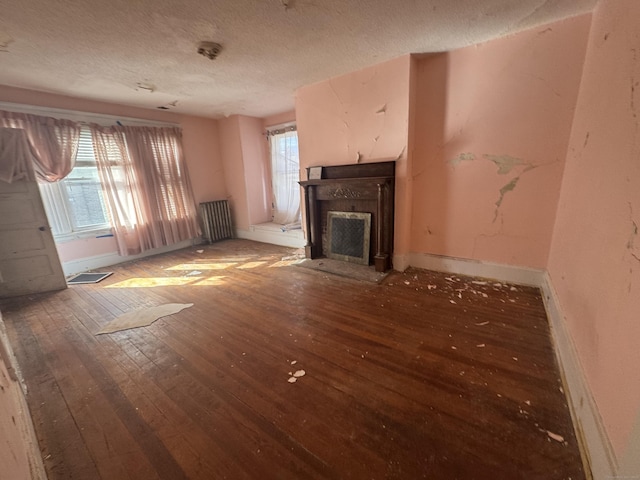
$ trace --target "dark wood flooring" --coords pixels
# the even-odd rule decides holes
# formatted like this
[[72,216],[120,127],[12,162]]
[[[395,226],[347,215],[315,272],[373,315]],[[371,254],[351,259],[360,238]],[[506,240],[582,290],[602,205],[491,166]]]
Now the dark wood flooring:
[[[114,274],[99,284],[74,286],[60,292],[0,301],[9,335],[28,387],[28,400],[49,479],[465,479],[581,479],[585,476],[554,354],[541,297],[537,289],[418,270],[390,274],[380,286],[294,266],[286,259],[294,250],[235,239],[112,267]],[[93,335],[106,323],[127,311],[165,303],[194,303],[192,307],[146,327],[99,336]],[[307,373],[290,384],[290,376],[300,369]]]

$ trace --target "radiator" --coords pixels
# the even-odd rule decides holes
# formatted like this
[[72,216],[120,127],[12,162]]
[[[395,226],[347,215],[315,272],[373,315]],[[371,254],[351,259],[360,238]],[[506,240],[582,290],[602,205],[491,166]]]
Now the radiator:
[[203,237],[210,243],[221,240],[233,238],[233,230],[229,205],[228,200],[215,201],[200,203],[199,207],[202,220]]

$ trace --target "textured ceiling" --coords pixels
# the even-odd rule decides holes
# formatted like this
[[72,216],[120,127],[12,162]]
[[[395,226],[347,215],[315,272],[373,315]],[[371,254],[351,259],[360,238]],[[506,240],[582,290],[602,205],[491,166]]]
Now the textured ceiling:
[[[215,118],[236,113],[261,117],[293,108],[294,93],[297,88],[406,54],[446,51],[492,39],[542,24],[591,11],[597,0],[283,0],[31,0],[0,0],[0,84],[147,108],[168,107],[172,111]],[[212,61],[196,53],[198,43],[205,40],[219,42],[224,46],[218,58]]]

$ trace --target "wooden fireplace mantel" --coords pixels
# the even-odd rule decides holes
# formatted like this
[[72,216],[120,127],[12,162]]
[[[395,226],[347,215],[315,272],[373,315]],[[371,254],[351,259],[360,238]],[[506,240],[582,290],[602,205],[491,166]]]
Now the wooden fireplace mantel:
[[372,216],[372,258],[376,271],[383,272],[392,268],[391,259],[393,248],[395,161],[322,167],[320,178],[299,182],[304,189],[306,216],[307,243],[305,247],[306,258],[315,258],[324,257],[323,234],[326,230],[326,211],[370,212]]

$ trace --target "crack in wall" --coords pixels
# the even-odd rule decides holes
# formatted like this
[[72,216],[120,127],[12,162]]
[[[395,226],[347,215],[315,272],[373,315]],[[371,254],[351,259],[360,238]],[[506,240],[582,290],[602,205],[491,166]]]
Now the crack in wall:
[[[500,208],[507,193],[514,190],[518,182],[523,174],[539,167],[553,164],[559,161],[557,158],[552,162],[536,165],[521,158],[505,155],[483,154],[482,158],[492,162],[497,168],[498,175],[508,175],[517,167],[524,167],[521,172],[499,190],[499,197],[495,204],[493,223],[497,220]],[[471,152],[464,152],[445,162],[454,168],[458,167],[463,162],[476,160],[476,155]],[[415,174],[414,178],[419,174]]]
[[373,138],[373,142],[369,154],[369,158],[373,158],[373,154],[376,147],[378,141],[382,135],[385,129],[386,122],[387,102],[382,107],[375,111],[375,115],[378,116],[382,115],[383,119],[377,135]]
[[502,216],[500,220],[500,225],[496,233],[487,234],[489,233],[483,233],[475,236],[473,243],[472,256],[475,257],[477,249],[477,244],[479,240],[484,239],[491,239],[499,237],[504,235],[503,231],[504,227],[504,219]]
[[496,221],[498,216],[500,207],[503,201],[506,194],[514,190],[517,184],[520,179],[520,175],[518,175],[500,189],[500,194],[499,198],[495,203],[496,208],[495,209],[493,223]]
[[539,76],[531,74],[526,75],[528,76],[535,79],[540,81],[552,92],[559,98],[563,97],[562,96],[555,88],[553,88],[549,81],[549,80]]
[[636,87],[640,85],[640,82],[636,81],[634,77],[632,76],[630,80],[631,83],[630,88],[630,107],[632,115],[634,119],[637,119],[637,108],[635,100],[636,91]]
[[338,94],[331,80],[330,79],[328,83],[329,85],[331,90],[342,108],[344,114],[345,114],[349,113],[345,110],[344,109],[344,104],[342,100]]
[[629,219],[631,223],[631,233],[627,242],[626,247],[630,254],[636,261],[640,262],[640,254],[635,252],[636,248],[635,241],[638,235],[638,226],[633,217],[633,208],[631,202],[628,202],[629,210]]

